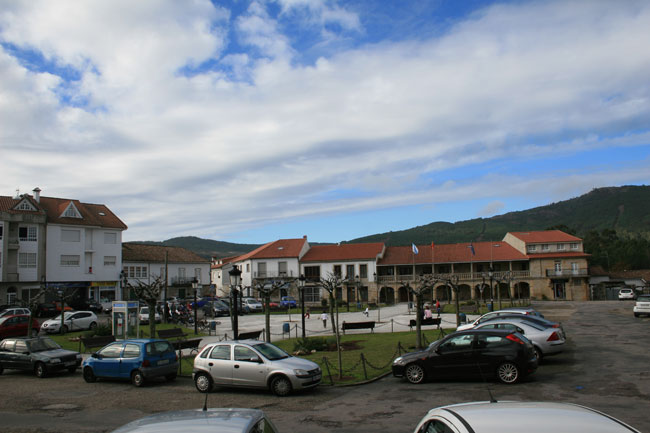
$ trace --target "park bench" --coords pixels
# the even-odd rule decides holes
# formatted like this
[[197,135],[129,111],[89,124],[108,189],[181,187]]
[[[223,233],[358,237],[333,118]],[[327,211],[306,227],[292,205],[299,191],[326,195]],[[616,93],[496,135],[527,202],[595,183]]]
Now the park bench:
[[253,339],[258,340],[263,330],[259,330],[257,331],[253,331],[243,332],[239,333],[238,338],[238,340]]
[[355,322],[345,322],[345,320],[342,324],[342,328],[344,335],[346,330],[363,329],[370,329],[374,334],[375,321]]
[[171,342],[175,349],[179,351],[185,349],[198,350],[199,344],[202,338],[186,339],[187,335],[181,328],[173,328],[169,329],[157,330],[159,338],[167,339],[171,339],[176,338],[177,340]]
[[85,336],[80,337],[80,343],[82,343],[84,347],[84,352],[90,349],[95,348],[101,348],[110,343],[115,342],[115,336],[111,335],[106,336],[101,336],[83,337]]
[[173,328],[171,329],[165,329],[159,330],[157,331],[159,338],[165,339],[178,338],[183,338],[187,336],[189,334],[184,333],[183,329],[181,328]]
[[[437,318],[426,319],[422,319],[420,325],[423,326],[428,326],[435,325],[439,327],[441,323],[441,318],[439,317],[435,317]],[[410,319],[409,323],[409,327],[410,327],[412,331],[412,328],[417,326],[417,324],[416,319]]]

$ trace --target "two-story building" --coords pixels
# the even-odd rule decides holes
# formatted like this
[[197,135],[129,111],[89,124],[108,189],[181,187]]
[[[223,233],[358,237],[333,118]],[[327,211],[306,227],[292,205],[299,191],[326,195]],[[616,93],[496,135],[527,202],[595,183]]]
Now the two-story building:
[[106,205],[85,203],[72,199],[41,197],[41,189],[35,188],[32,196],[25,194],[0,198],[0,297],[10,303],[17,298],[29,299],[42,288],[57,290],[75,289],[78,298],[98,298],[118,299],[122,233],[127,227]]
[[[210,261],[185,248],[127,242],[122,244],[122,258],[123,276],[131,286],[137,286],[138,282],[149,284],[158,278],[167,281],[167,297],[177,297],[183,299],[193,296],[193,283],[198,282],[197,296],[202,296],[210,294]],[[124,294],[131,299],[135,299],[133,293]],[[161,300],[166,295],[161,292]]]

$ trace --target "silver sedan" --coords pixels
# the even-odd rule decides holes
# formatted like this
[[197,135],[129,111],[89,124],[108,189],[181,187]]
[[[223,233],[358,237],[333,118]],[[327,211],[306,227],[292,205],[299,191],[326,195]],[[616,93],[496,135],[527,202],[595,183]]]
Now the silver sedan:
[[542,326],[526,320],[513,318],[505,318],[501,319],[497,318],[482,323],[475,328],[480,329],[505,329],[519,332],[532,342],[539,361],[545,356],[562,352],[566,341],[561,331],[556,328],[546,328]]

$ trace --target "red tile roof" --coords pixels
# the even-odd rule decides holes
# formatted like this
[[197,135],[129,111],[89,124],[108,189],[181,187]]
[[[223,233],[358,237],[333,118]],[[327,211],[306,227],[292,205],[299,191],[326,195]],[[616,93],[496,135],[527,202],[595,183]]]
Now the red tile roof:
[[324,262],[330,261],[369,260],[374,260],[383,252],[385,247],[383,243],[367,243],[363,244],[324,245],[320,245],[312,246],[306,254],[301,258],[301,262]]
[[250,252],[235,258],[231,262],[238,262],[251,259],[291,258],[298,258],[307,240],[306,238],[302,238],[298,239],[281,239],[267,243]]
[[[501,241],[494,242],[484,242],[449,244],[435,244],[432,251],[431,245],[418,245],[418,254],[413,254],[412,247],[400,246],[402,247],[387,247],[383,259],[378,260],[377,265],[420,264],[432,263],[432,259],[435,259],[435,263],[456,263],[501,261],[522,260],[528,260],[528,257],[506,243]],[[472,254],[470,245],[473,247],[475,254]]]
[[559,242],[579,242],[581,239],[566,233],[559,230],[548,230],[546,231],[516,232],[510,232],[510,234],[527,243],[536,243]]
[[[45,212],[47,216],[47,223],[54,224],[61,224],[85,226],[94,226],[124,230],[128,228],[107,206],[100,204],[96,204],[82,203],[77,200],[45,197],[41,197],[39,202],[36,202],[33,197],[26,194],[17,199],[10,197],[0,196],[0,211],[12,213],[33,213],[35,212],[14,210],[13,209],[23,198],[27,198],[38,210],[39,214]],[[60,217],[71,202],[72,202],[83,218],[78,218]]]
[[181,247],[176,247],[157,245],[152,245],[133,243],[122,243],[122,252],[123,262],[147,262],[164,263],[166,252],[168,263],[210,263],[210,260],[202,257],[193,252]]

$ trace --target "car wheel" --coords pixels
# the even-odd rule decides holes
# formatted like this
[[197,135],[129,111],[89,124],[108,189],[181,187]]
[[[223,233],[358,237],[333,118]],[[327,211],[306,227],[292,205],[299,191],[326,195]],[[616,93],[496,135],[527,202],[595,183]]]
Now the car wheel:
[[519,379],[519,370],[517,366],[513,363],[509,362],[505,362],[500,365],[497,369],[497,377],[500,382],[507,384],[511,384],[516,383]]
[[35,375],[40,378],[45,378],[47,375],[47,370],[45,364],[41,362],[39,362],[35,365],[34,369]]
[[174,381],[177,377],[177,373],[172,373],[165,376],[165,377],[167,381]]
[[290,381],[284,376],[276,376],[271,382],[271,389],[274,394],[281,397],[286,396],[291,393],[292,387]]
[[406,367],[405,374],[406,379],[411,383],[416,384],[423,383],[425,376],[424,370],[421,365],[415,364],[411,364]]
[[539,347],[535,346],[534,345],[534,350],[537,358],[539,363],[540,362],[541,362],[543,358],[543,353]]
[[85,367],[83,371],[83,377],[84,379],[87,383],[91,383],[96,382],[97,379],[91,367]]
[[96,322],[92,322],[89,327],[89,330],[93,330],[97,327],[97,323]]
[[73,372],[74,374],[77,368],[76,366],[72,367],[72,366],[67,368],[68,372],[72,374]]
[[195,377],[195,385],[198,391],[202,393],[206,393],[210,391],[212,387],[212,380],[210,376],[206,373],[198,373]]
[[144,376],[140,370],[136,370],[132,372],[131,377],[132,384],[137,387],[141,387],[145,383],[145,379]]

